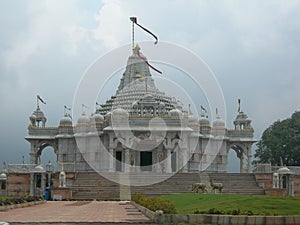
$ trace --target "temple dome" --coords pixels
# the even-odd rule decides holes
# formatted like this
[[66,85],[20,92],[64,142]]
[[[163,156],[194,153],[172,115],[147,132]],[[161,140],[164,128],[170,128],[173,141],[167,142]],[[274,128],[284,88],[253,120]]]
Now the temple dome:
[[45,170],[42,165],[38,164],[40,165],[35,166],[34,168],[34,172],[45,172]]
[[60,119],[59,125],[62,126],[72,126],[72,121],[70,117],[66,115],[64,117]]
[[188,122],[191,123],[198,123],[198,120],[191,114],[189,115],[188,116]]
[[206,117],[203,115],[202,115],[199,120],[199,124],[202,126],[210,126],[210,122],[207,117]]
[[219,127],[224,128],[225,127],[225,123],[224,120],[223,120],[219,117],[217,117],[216,120],[213,121],[213,127]]
[[181,110],[177,109],[173,109],[169,111],[169,115],[172,116],[181,116],[182,114]]
[[288,167],[284,166],[280,168],[276,171],[281,174],[290,173],[290,169]]
[[116,108],[118,109],[113,110],[112,115],[115,116],[128,116],[129,115],[127,111],[125,109],[121,108]]
[[7,176],[4,172],[0,174],[0,180],[6,180],[7,178]]
[[105,119],[104,118],[101,114],[97,113],[94,115],[95,122],[101,122]]
[[90,123],[90,118],[84,114],[82,114],[79,118],[77,122],[79,124],[83,124]]

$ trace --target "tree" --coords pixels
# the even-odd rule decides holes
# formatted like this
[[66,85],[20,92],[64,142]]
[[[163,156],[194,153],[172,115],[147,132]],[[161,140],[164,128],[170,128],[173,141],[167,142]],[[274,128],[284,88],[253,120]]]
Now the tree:
[[269,127],[264,131],[261,140],[257,144],[258,149],[256,149],[255,158],[257,158],[254,162],[255,164],[260,163],[270,163],[273,165],[280,165],[280,157],[282,157],[284,164],[291,166],[300,166],[300,112],[296,112],[289,118],[281,121],[279,120],[275,122]]

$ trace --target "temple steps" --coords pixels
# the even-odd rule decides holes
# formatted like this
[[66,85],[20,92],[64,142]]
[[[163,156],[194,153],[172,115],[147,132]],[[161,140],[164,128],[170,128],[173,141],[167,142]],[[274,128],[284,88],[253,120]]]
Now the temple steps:
[[[89,200],[93,199],[104,200],[110,200],[129,199],[131,194],[138,193],[150,196],[156,196],[168,194],[192,192],[192,185],[195,183],[203,182],[207,184],[209,194],[212,190],[210,189],[209,181],[211,180],[215,183],[222,183],[224,187],[222,193],[235,194],[264,195],[265,192],[256,182],[254,174],[212,173],[178,173],[171,176],[168,174],[150,173],[146,172],[136,173],[118,173],[120,172],[102,174],[104,177],[95,172],[79,172],[77,176],[72,188],[72,198],[75,200]],[[115,181],[104,178],[108,176]],[[113,181],[122,182],[122,184],[117,183]]]
[[265,194],[265,190],[263,188],[259,187],[256,181],[254,174],[246,173],[209,173],[209,177],[211,178],[213,182],[218,183],[222,183],[224,187],[223,192],[223,193],[236,194],[240,194],[259,195],[263,195]]

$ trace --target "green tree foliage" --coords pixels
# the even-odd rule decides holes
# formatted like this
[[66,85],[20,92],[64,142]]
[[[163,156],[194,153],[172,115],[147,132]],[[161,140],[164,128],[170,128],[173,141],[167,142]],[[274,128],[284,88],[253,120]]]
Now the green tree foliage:
[[269,127],[264,131],[261,140],[257,144],[258,149],[256,150],[255,157],[258,159],[253,163],[270,163],[273,165],[280,165],[280,157],[282,157],[284,164],[292,166],[300,166],[300,112],[295,112],[290,118],[280,121],[279,120],[275,122]]

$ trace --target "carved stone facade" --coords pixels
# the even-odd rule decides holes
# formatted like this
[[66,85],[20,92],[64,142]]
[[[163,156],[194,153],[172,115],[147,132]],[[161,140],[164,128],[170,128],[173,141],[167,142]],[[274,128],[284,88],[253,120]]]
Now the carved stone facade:
[[115,95],[108,100],[90,116],[82,113],[76,124],[71,120],[67,114],[61,119],[57,127],[46,127],[46,118],[38,106],[30,117],[30,123],[26,140],[31,143],[30,156],[30,164],[37,164],[39,157],[45,147],[52,146],[57,156],[57,162],[65,172],[84,171],[94,170],[110,172],[120,171],[125,172],[137,172],[150,171],[160,173],[209,171],[214,172],[225,172],[227,166],[229,149],[233,149],[240,160],[240,172],[251,172],[251,145],[256,141],[253,137],[254,130],[251,126],[251,121],[244,112],[239,112],[234,122],[235,129],[227,129],[223,120],[217,115],[212,125],[203,112],[199,120],[181,106],[174,97],[169,97],[163,92],[157,89],[150,73],[148,65],[139,56],[140,47],[136,46],[132,54],[128,59],[127,66]]

